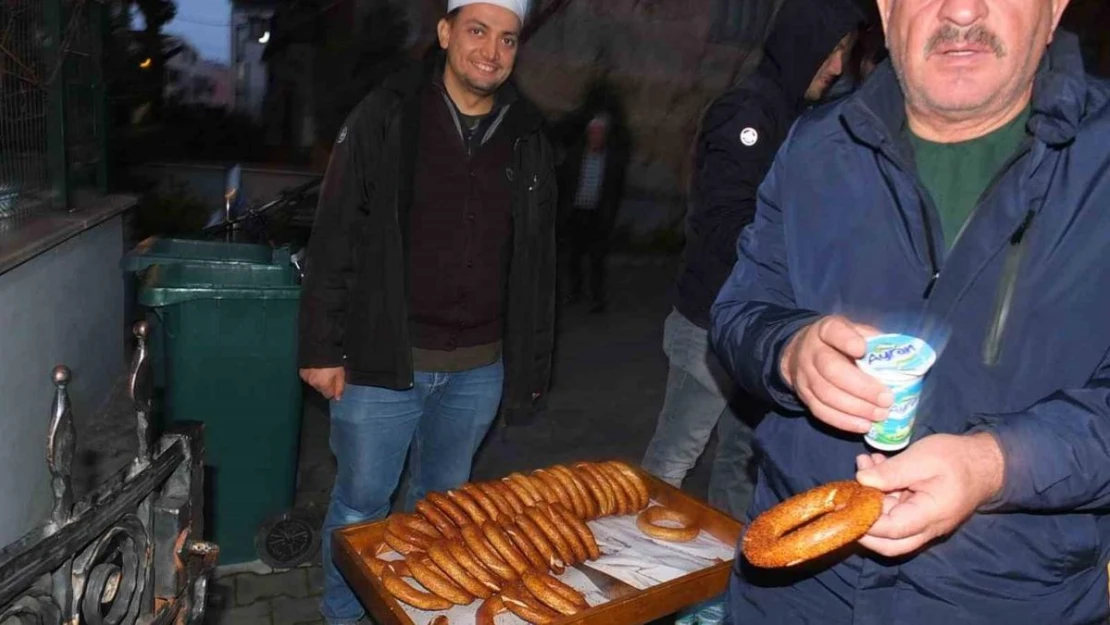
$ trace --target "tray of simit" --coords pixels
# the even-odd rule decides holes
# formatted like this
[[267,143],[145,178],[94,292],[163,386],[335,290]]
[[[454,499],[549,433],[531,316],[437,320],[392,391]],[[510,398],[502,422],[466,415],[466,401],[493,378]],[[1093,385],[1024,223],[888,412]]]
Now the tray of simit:
[[511,474],[499,480],[470,483],[446,493],[429,493],[412,514],[395,514],[383,520],[350,526],[332,533],[335,562],[374,620],[383,625],[502,625],[559,623],[629,625],[649,622],[724,592],[742,525],[738,521],[640,470],[618,461],[571,463]]

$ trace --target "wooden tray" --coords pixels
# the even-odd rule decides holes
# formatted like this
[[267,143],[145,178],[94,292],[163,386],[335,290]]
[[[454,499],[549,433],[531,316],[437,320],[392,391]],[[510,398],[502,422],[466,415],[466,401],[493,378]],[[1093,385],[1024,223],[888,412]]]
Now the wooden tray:
[[[683,608],[721,594],[727,586],[731,567],[730,560],[644,590],[638,590],[618,580],[584,565],[575,567],[590,578],[610,600],[563,619],[558,623],[622,625],[638,625],[672,614]],[[371,615],[380,625],[416,625],[393,596],[385,590],[378,578],[371,573],[363,553],[372,558],[374,548],[382,542],[385,528],[384,520],[346,527],[333,533],[333,557],[339,569]],[[653,501],[693,516],[702,530],[729,545],[736,545],[743,527],[739,522],[677,489],[644,472],[637,469],[647,484]]]

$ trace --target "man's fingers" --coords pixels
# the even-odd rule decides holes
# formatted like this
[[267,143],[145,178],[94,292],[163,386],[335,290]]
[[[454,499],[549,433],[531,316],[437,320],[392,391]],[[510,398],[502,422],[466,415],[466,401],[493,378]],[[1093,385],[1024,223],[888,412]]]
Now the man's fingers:
[[820,402],[842,413],[870,421],[881,421],[887,418],[889,411],[861,398],[855,396],[845,391],[833,384],[821,378],[817,378],[811,381],[811,390]]
[[871,428],[873,422],[841,412],[815,401],[810,401],[806,403],[815,418],[832,427],[842,431],[863,434],[867,433]]
[[854,327],[857,332],[866,339],[881,335],[883,332],[872,326],[865,324],[853,323]]
[[336,375],[334,378],[334,397],[337,401],[341,400],[343,392],[345,388],[345,377],[342,375]]
[[897,495],[884,499],[884,510],[891,504],[889,510],[884,512],[870,529],[868,535],[877,538],[892,540],[898,540],[907,539],[915,536],[929,534],[929,529],[935,521],[935,506],[924,505],[920,495],[911,496],[903,499]]
[[934,507],[926,505],[921,495],[902,490],[887,494],[884,498],[882,515],[859,542],[861,546],[883,556],[894,557],[911,553],[921,548],[934,538],[933,525]]
[[871,468],[886,461],[887,457],[885,455],[878,453],[872,453],[870,454],[861,454],[857,456],[856,461],[857,470],[860,471]]
[[889,493],[884,496],[882,504],[882,510],[881,515],[888,515],[894,507],[901,503],[903,498],[902,494],[908,491],[898,491],[894,493]]
[[888,492],[907,490],[915,491],[918,497],[931,497],[921,490],[938,479],[938,471],[943,471],[944,467],[923,458],[917,446],[912,446],[897,456],[891,458],[868,469],[857,472],[856,479],[860,484]]
[[820,323],[817,329],[818,335],[823,342],[853,359],[861,358],[866,353],[866,339],[856,329],[852,323],[841,317],[830,317]]
[[[827,352],[815,357],[814,366],[818,375],[829,383],[845,392],[870,404],[870,411],[877,409],[888,409],[893,403],[893,395],[889,388],[870,375],[862,371],[852,362],[840,355]],[[886,418],[885,413],[879,420]]]
[[899,557],[914,552],[921,548],[931,540],[928,536],[919,535],[903,539],[894,540],[875,537],[871,535],[866,535],[858,541],[861,546],[877,554],[888,557]]

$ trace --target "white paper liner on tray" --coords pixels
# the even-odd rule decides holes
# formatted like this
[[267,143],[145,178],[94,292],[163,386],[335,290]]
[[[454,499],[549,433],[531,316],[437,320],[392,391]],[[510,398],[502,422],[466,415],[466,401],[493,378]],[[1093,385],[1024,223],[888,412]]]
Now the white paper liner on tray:
[[[722,561],[731,561],[734,556],[734,548],[703,531],[695,540],[685,543],[675,543],[658,540],[643,534],[636,525],[636,514],[588,521],[602,554],[601,559],[581,564],[602,572],[639,590],[643,590],[712,566]],[[446,615],[452,623],[473,623],[482,601],[478,600],[466,606],[455,606],[448,611],[432,612],[420,610],[403,603],[399,603],[415,625],[427,625],[437,616]],[[574,568],[568,568],[557,578],[583,593],[590,607],[606,603],[608,599],[586,574]],[[519,625],[527,622],[506,611],[496,619],[498,625]],[[389,552],[380,556],[385,560],[400,559],[399,555]]]
[[603,555],[599,560],[584,563],[584,565],[602,572],[640,590],[646,589],[712,566],[722,561],[731,561],[734,556],[734,548],[703,531],[692,541],[685,543],[677,543],[658,540],[643,534],[637,527],[635,514],[617,517],[608,517],[588,522]]

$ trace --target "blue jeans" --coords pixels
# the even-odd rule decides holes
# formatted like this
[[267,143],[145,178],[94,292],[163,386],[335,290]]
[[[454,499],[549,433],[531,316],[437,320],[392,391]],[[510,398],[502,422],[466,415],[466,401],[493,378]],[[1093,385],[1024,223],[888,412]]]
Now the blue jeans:
[[416,372],[412,390],[400,391],[374,387],[347,386],[340,401],[331,401],[330,445],[339,468],[323,528],[322,551],[326,583],[320,611],[330,625],[356,624],[365,612],[332,560],[330,535],[335,528],[385,517],[390,512],[390,498],[396,489],[409,452],[409,485],[403,501],[407,511],[429,491],[443,491],[457,487],[469,479],[474,455],[494,419],[501,399],[504,373],[502,362],[458,373]]
[[718,445],[711,473],[708,495],[709,503],[738,519],[743,519],[751,499],[753,488],[751,467],[753,460],[752,429],[734,414],[730,401],[734,398],[734,386],[710,348],[707,331],[699,327],[675,310],[666,320],[664,328],[664,351],[669,360],[669,372],[665,397],[655,431],[641,464],[644,469],[678,488],[703,452],[715,427],[718,433]]

